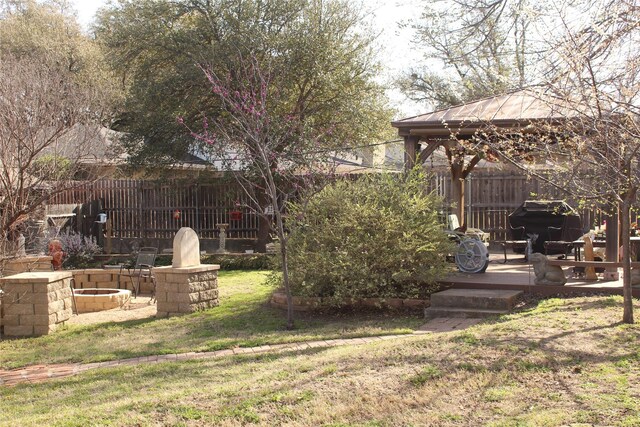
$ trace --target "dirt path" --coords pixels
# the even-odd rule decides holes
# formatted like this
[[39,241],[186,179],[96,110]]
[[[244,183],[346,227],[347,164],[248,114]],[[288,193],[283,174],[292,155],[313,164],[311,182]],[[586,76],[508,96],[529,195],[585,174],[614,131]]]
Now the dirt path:
[[86,313],[72,316],[66,323],[72,325],[83,325],[110,322],[120,322],[147,318],[155,316],[157,311],[156,304],[150,302],[150,296],[139,296],[133,299],[126,307],[92,313]]

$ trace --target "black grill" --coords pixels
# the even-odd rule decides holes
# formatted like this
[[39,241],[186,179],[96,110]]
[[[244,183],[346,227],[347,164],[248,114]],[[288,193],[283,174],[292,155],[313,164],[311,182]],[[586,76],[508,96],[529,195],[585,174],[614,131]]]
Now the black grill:
[[[527,200],[513,212],[509,216],[510,234],[511,240],[523,240],[532,239],[534,252],[545,253],[544,242],[549,241],[561,241],[570,242],[577,239],[583,235],[582,221],[578,213],[565,202],[560,200],[538,201]],[[560,250],[554,253],[561,253]]]

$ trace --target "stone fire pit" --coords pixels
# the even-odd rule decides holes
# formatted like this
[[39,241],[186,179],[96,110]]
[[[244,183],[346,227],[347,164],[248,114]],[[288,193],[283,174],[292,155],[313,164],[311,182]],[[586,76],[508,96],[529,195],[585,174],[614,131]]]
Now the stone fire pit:
[[76,307],[78,313],[85,313],[102,311],[121,307],[128,303],[131,297],[131,291],[123,289],[87,288],[83,289],[74,289],[74,295]]

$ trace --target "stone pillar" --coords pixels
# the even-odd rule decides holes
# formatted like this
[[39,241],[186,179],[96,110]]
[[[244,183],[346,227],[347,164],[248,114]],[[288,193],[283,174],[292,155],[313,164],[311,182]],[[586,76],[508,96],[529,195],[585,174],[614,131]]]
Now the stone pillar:
[[186,267],[158,267],[153,269],[156,281],[157,317],[164,317],[195,312],[217,306],[219,302],[218,298],[217,275],[219,265],[205,265]]
[[183,227],[176,234],[173,244],[173,255],[172,266],[154,268],[153,273],[156,279],[157,317],[165,317],[173,315],[184,314],[207,309],[218,305],[217,271],[219,270],[219,265],[204,265],[200,264],[199,240],[197,234],[191,228]]
[[0,284],[5,294],[3,299],[2,322],[5,336],[35,336],[46,335],[54,331],[58,325],[68,320],[72,314],[72,291],[70,286],[71,272],[27,272],[0,279]]

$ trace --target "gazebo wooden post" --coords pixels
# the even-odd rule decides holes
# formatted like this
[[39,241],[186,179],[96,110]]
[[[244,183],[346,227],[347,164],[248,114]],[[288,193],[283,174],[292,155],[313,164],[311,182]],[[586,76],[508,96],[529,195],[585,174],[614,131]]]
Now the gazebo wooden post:
[[465,187],[464,182],[465,178],[464,171],[464,162],[462,161],[453,160],[450,164],[451,176],[451,200],[457,203],[455,211],[461,225],[466,224],[465,215]]
[[411,170],[415,167],[419,151],[420,136],[408,135],[404,137],[404,169],[406,173]]
[[[612,213],[605,216],[606,220],[606,228],[605,232],[606,238],[606,255],[607,261],[617,262],[619,257],[619,210],[617,204],[613,207],[608,208],[612,209]],[[618,275],[617,268],[604,272],[608,279],[617,280],[619,275]]]
[[476,155],[465,165],[465,149],[456,141],[450,141],[444,145],[446,149],[447,157],[449,161],[451,174],[451,199],[457,203],[455,211],[461,225],[466,224],[465,199],[465,180],[480,160],[480,156]]

